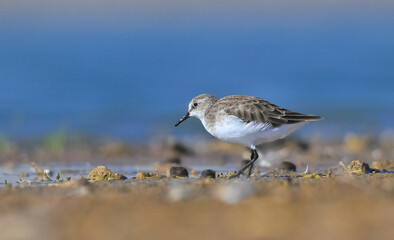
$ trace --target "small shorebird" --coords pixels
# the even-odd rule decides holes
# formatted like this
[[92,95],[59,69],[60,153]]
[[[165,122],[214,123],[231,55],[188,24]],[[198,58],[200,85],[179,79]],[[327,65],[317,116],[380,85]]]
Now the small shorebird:
[[254,163],[258,158],[256,146],[266,142],[270,142],[275,140],[284,138],[297,129],[311,122],[323,119],[319,116],[299,113],[288,110],[275,105],[263,99],[257,97],[240,95],[233,95],[224,97],[220,99],[210,94],[201,94],[191,100],[188,107],[188,112],[174,125],[177,126],[191,116],[198,117],[207,131],[215,137],[223,141],[242,144],[251,148],[251,159],[249,163],[242,168],[233,177],[239,177],[248,168],[252,168]]

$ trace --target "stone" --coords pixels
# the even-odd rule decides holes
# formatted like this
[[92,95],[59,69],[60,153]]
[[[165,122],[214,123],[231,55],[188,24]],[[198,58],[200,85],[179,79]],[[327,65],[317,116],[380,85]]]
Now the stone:
[[279,170],[291,171],[295,172],[296,170],[296,165],[294,163],[286,161],[284,161],[280,163],[278,167]]
[[123,175],[115,172],[114,172],[108,169],[104,166],[99,166],[97,167],[91,171],[87,177],[88,180],[97,181],[120,180],[124,180],[128,178]]
[[371,173],[371,170],[368,164],[366,163],[364,163],[359,160],[354,160],[348,165],[347,170],[352,173]]
[[138,172],[136,176],[136,179],[148,179],[152,178],[155,179],[166,178],[166,176],[164,175],[154,173],[146,172]]
[[319,173],[309,173],[311,174],[307,174],[302,177],[306,178],[320,178],[323,176]]
[[201,179],[210,178],[215,179],[216,177],[216,172],[214,170],[208,169],[203,171],[202,172],[200,176]]
[[188,173],[187,169],[183,167],[171,167],[169,170],[169,176],[172,177],[187,177],[189,176]]
[[224,174],[225,173],[220,173],[215,176],[218,178],[223,178],[230,179],[233,175],[237,174],[237,171],[231,171],[229,170],[228,172]]

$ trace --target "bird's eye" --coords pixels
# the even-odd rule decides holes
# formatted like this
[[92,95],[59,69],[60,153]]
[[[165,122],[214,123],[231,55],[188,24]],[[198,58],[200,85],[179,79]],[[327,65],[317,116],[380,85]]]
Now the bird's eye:
[[195,108],[198,104],[199,103],[194,103],[193,105]]

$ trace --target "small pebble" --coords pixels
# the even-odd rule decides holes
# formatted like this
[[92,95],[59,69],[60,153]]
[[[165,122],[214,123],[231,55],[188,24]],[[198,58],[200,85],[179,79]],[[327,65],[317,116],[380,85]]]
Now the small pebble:
[[119,180],[124,180],[128,178],[123,175],[110,170],[104,166],[98,166],[91,171],[87,177],[88,180],[97,181]]
[[166,176],[159,174],[147,172],[138,172],[135,178],[136,179],[142,179],[157,178],[155,179],[165,178]]
[[208,169],[203,171],[202,172],[200,177],[201,179],[210,178],[215,179],[216,177],[216,172],[214,170]]
[[169,171],[169,176],[172,177],[188,177],[189,175],[187,169],[183,167],[171,167]]
[[352,173],[371,173],[371,170],[368,164],[360,161],[361,160],[354,160],[348,165],[347,170]]
[[295,172],[296,170],[296,165],[294,163],[286,161],[284,161],[280,163],[278,167],[278,169],[287,171],[291,171]]

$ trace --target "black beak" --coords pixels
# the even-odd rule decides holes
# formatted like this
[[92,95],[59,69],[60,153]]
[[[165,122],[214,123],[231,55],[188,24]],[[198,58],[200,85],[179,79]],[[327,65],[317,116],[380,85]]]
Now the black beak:
[[181,123],[190,117],[190,115],[188,111],[175,125],[176,128],[180,123]]

